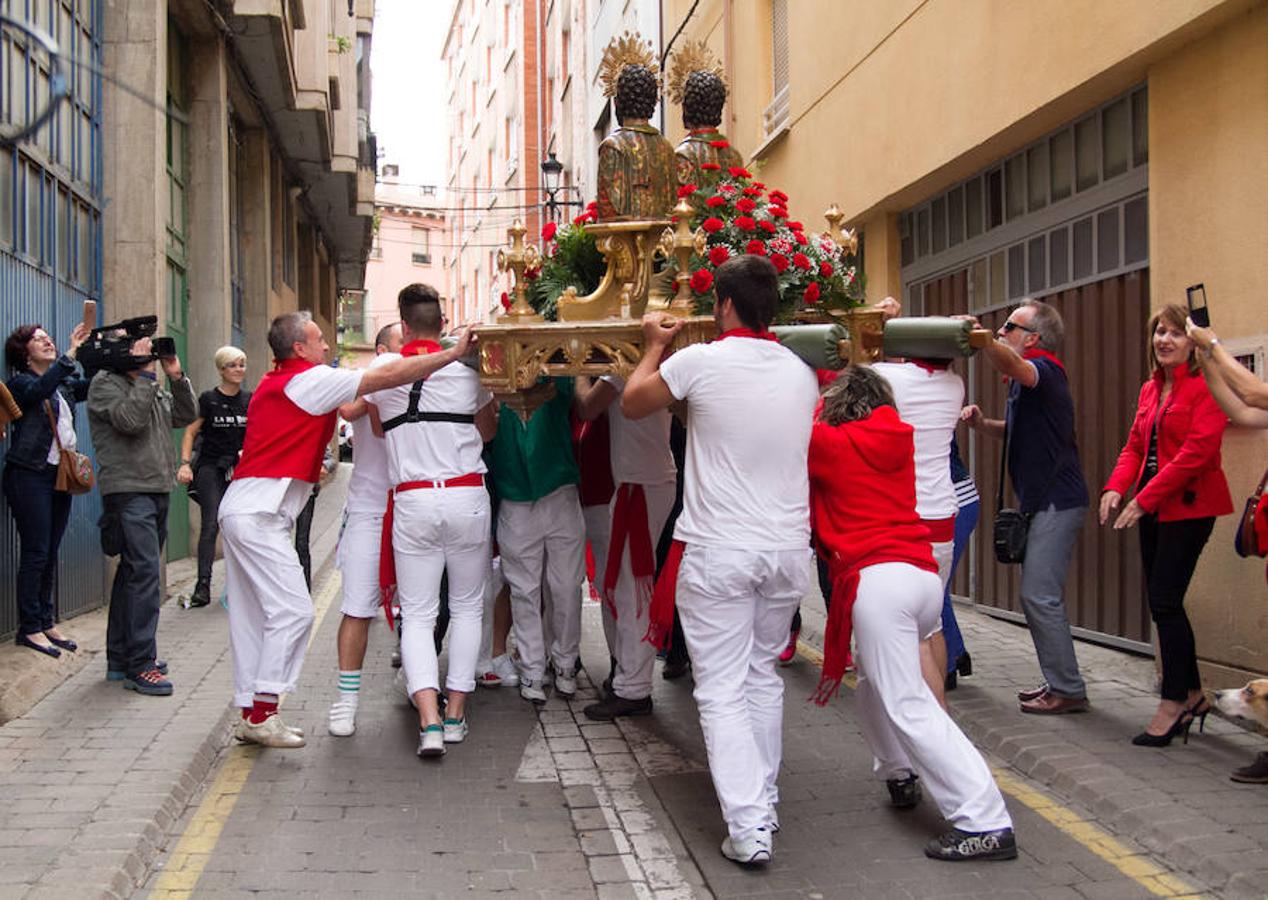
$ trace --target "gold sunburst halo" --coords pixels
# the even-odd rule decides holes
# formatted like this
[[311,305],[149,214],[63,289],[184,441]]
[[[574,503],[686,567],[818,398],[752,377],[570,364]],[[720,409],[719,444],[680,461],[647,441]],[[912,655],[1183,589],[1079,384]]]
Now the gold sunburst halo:
[[703,41],[687,41],[681,49],[675,53],[670,67],[667,88],[668,96],[676,106],[682,103],[686,80],[694,72],[700,71],[714,74],[726,87],[725,69],[714,57],[712,52]]
[[615,38],[610,42],[604,52],[599,70],[599,77],[603,87],[604,96],[610,98],[615,95],[620,74],[625,67],[631,65],[640,65],[649,69],[653,75],[659,76],[659,68],[650,41],[645,41],[639,36],[626,31],[621,37]]

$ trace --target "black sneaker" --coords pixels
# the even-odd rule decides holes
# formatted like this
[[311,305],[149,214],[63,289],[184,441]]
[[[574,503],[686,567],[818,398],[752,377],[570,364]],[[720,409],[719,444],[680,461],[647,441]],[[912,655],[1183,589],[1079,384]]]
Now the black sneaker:
[[924,854],[933,859],[946,861],[999,860],[1015,859],[1018,855],[1014,833],[1012,828],[983,832],[967,832],[955,827],[925,845]]
[[918,805],[922,797],[922,793],[919,783],[919,776],[913,773],[907,779],[888,779],[886,783],[891,799],[891,805],[898,809],[910,809]]
[[211,602],[210,593],[210,583],[199,582],[196,586],[189,600],[189,608],[199,608],[208,606]]
[[653,710],[653,700],[649,697],[635,700],[622,698],[614,694],[610,694],[603,700],[585,707],[583,711],[585,716],[590,719],[600,721],[610,721],[622,716],[629,716],[650,715]]

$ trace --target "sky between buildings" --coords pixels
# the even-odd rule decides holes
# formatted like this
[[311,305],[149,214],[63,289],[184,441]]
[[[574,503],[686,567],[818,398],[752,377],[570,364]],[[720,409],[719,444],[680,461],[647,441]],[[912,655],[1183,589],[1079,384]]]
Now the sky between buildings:
[[443,186],[447,129],[445,116],[444,71],[440,57],[453,0],[377,0],[371,55],[372,83],[371,126],[378,138],[379,167],[386,163],[399,164],[401,182]]

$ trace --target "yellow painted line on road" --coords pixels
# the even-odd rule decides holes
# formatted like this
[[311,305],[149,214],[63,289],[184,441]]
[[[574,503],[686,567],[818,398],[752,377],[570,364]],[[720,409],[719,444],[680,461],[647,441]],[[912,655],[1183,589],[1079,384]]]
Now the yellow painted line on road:
[[[216,846],[223,829],[234,809],[259,754],[259,748],[252,745],[236,744],[228,749],[227,758],[171,853],[149,896],[166,900],[189,900]],[[334,571],[314,601],[314,620],[307,643],[310,648],[341,584],[340,572]]]
[[[1010,773],[992,766],[993,774],[1001,790],[1038,814],[1098,857],[1104,860],[1157,896],[1164,897],[1199,897],[1204,896],[1187,882],[1144,855],[1133,851],[1100,826],[1088,821],[1050,795],[1028,784]],[[823,653],[817,648],[799,640],[798,654],[816,666],[822,666]],[[848,673],[842,683],[853,690],[857,687],[857,678]]]

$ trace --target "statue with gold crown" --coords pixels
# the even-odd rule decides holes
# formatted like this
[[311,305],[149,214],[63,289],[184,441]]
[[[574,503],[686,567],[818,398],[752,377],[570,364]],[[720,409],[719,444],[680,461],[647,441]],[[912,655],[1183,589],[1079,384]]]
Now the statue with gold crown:
[[658,68],[650,45],[627,33],[609,44],[601,63],[600,76],[605,96],[613,99],[619,127],[601,143],[598,152],[597,218],[600,222],[621,220],[662,219],[668,217],[676,201],[677,183],[674,174],[674,151],[670,144],[649,121],[656,111],[659,89]]
[[732,168],[742,166],[743,159],[719,130],[728,91],[723,70],[703,41],[689,41],[673,57],[666,91],[673,103],[681,105],[683,125],[688,133],[676,148],[678,181],[680,185],[692,184],[703,189],[711,187]]

